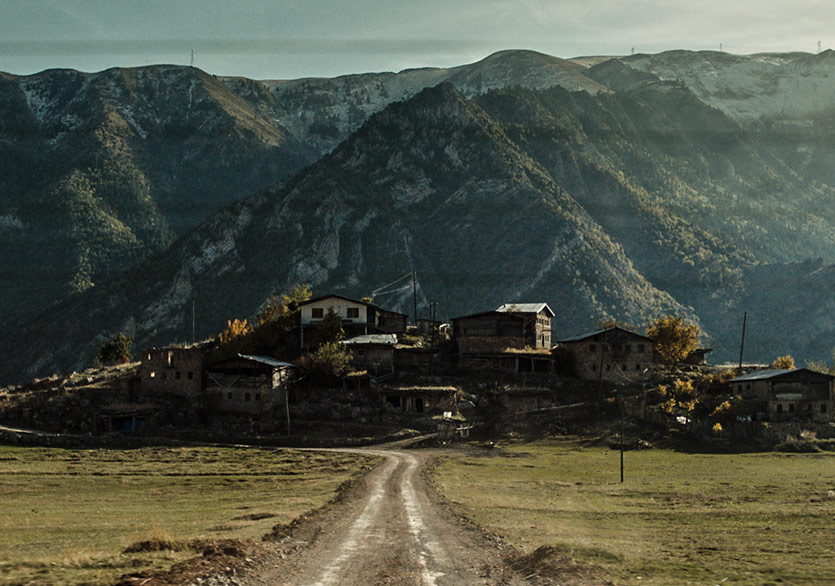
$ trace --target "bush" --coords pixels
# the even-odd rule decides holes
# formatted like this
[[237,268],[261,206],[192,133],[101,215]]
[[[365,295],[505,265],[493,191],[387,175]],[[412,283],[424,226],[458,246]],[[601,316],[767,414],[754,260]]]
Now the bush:
[[120,332],[113,338],[104,343],[97,354],[96,359],[100,364],[112,363],[123,364],[129,363],[132,358],[132,347],[133,339]]

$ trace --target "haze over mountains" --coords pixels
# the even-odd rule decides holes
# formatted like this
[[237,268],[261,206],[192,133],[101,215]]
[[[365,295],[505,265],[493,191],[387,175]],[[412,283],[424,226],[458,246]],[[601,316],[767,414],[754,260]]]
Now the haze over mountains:
[[[305,281],[318,293],[335,291],[360,297],[416,268],[423,299],[438,300],[444,317],[488,309],[509,301],[548,301],[556,311],[557,337],[575,334],[609,317],[643,327],[650,318],[673,312],[699,321],[721,359],[735,355],[742,311],[749,311],[751,358],[769,359],[789,351],[799,358],[828,357],[832,348],[835,223],[835,155],[831,112],[835,87],[835,53],[737,56],[678,51],[654,55],[566,60],[526,51],[505,51],[464,67],[275,82],[215,77],[189,67],[161,66],[87,74],[70,71],[0,77],[0,252],[18,261],[4,265],[1,304],[16,326],[0,337],[4,360],[0,380],[17,381],[36,375],[85,367],[103,340],[121,330],[136,336],[137,348],[189,339],[192,299],[197,304],[198,338],[220,331],[228,318],[252,315],[266,298]],[[378,298],[380,304],[406,311],[412,302],[405,296]]]

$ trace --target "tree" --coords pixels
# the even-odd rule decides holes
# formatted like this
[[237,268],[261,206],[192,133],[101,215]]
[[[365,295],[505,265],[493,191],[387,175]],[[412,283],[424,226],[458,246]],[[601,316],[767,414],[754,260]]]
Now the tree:
[[125,364],[130,362],[132,358],[132,348],[133,338],[127,337],[124,333],[120,332],[119,334],[104,343],[100,348],[96,358],[99,363],[112,363]]
[[697,325],[684,322],[682,317],[667,316],[658,319],[650,324],[646,331],[647,336],[653,340],[654,348],[665,362],[674,363],[681,361],[692,352],[697,349],[701,333],[700,329]]
[[313,354],[303,356],[299,361],[300,368],[318,384],[325,385],[331,385],[346,374],[350,369],[350,353],[345,345],[338,341],[330,341],[320,344]]
[[274,322],[281,318],[294,314],[297,310],[299,304],[310,299],[312,295],[309,284],[300,284],[295,286],[289,294],[282,294],[280,297],[274,296],[268,299],[265,304],[265,308],[256,316],[256,322],[258,327]]
[[316,326],[315,330],[317,343],[320,345],[331,342],[340,342],[344,337],[344,331],[342,327],[342,320],[339,315],[329,308],[327,312],[320,323]]
[[795,363],[793,357],[790,355],[783,355],[785,356],[780,356],[773,361],[772,367],[776,369],[785,369],[790,370],[795,368]]

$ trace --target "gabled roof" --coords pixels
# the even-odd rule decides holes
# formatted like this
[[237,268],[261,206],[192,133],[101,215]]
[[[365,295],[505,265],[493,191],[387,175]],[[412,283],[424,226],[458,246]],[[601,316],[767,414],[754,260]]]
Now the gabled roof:
[[266,365],[275,368],[295,367],[294,364],[281,361],[271,357],[254,355],[248,355],[238,354],[235,356],[217,361],[209,365],[209,368],[225,362],[239,358]]
[[549,304],[543,302],[541,303],[506,303],[500,306],[496,311],[500,312],[511,313],[515,312],[522,313],[539,313],[545,308],[552,318],[555,314],[548,305]]
[[652,342],[652,339],[644,335],[617,326],[616,326],[587,333],[577,336],[560,340],[557,342],[561,343],[582,341],[595,336],[617,330],[624,332],[630,335],[642,338]]
[[299,307],[310,304],[315,303],[331,298],[336,298],[358,304],[377,307],[375,304],[362,301],[346,297],[341,295],[335,294],[329,294],[307,300],[298,304]]
[[835,380],[835,376],[826,374],[803,368],[796,369],[770,369],[753,372],[730,380],[729,382],[746,382],[772,379],[784,376],[793,373],[806,373]]
[[369,334],[358,336],[342,341],[342,344],[350,346],[359,345],[377,345],[394,346],[397,342],[397,338],[396,334]]
[[514,313],[494,311],[487,311],[468,315],[455,317],[451,318],[452,323],[453,322],[464,319],[474,318],[493,315],[494,316],[500,315],[503,317],[509,316],[521,320],[525,320],[524,316],[520,315],[515,315]]

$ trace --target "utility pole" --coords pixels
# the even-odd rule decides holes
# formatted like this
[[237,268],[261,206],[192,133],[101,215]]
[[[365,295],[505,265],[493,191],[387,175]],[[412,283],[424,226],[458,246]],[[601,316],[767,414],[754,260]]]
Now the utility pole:
[[744,312],[741,341],[740,347],[739,368],[739,375],[742,371],[743,361],[743,356],[745,336],[746,328],[747,316],[747,312]]
[[192,303],[192,344],[196,344],[195,327],[195,301],[193,298]]
[[414,313],[414,325],[417,326],[418,319],[417,308],[416,284],[416,274],[414,268],[412,270],[413,291]]

